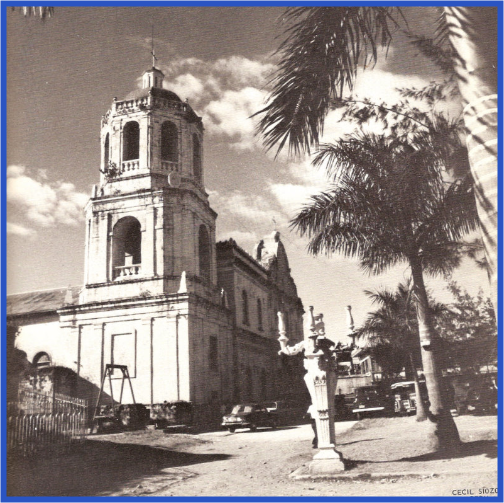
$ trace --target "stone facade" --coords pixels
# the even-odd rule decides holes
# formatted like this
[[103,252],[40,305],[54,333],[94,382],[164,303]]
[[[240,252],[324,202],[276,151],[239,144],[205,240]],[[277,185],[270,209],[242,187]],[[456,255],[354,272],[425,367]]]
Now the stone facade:
[[[42,353],[53,364],[73,369],[82,378],[100,387],[106,363],[128,365],[136,402],[149,405],[186,399],[201,407],[211,404],[213,408],[236,401],[276,399],[292,394],[292,379],[299,379],[298,364],[286,362],[278,356],[276,313],[280,309],[286,313],[291,340],[301,340],[303,307],[291,276],[286,254],[278,232],[261,241],[250,256],[232,240],[216,244],[216,214],[209,205],[203,182],[203,127],[200,117],[173,93],[162,88],[163,73],[153,67],[143,75],[144,88],[133,92],[123,100],[114,99],[111,110],[102,118],[100,181],[85,208],[86,222],[84,284],[82,288],[15,295],[8,297],[9,321],[20,327],[16,343],[35,364]],[[122,374],[112,379],[115,397],[119,395]],[[123,403],[132,403],[129,387],[125,385]]]

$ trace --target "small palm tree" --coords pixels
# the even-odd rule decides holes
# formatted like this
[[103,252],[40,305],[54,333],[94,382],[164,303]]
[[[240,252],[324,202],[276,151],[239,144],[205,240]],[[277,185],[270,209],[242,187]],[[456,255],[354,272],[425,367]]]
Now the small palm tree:
[[433,148],[428,135],[413,137],[408,144],[393,138],[362,133],[351,136],[335,144],[323,146],[314,161],[316,165],[325,164],[333,182],[331,189],[313,197],[290,224],[300,232],[310,238],[308,249],[313,254],[338,252],[348,257],[359,257],[362,268],[372,274],[381,274],[400,262],[408,263],[411,271],[413,300],[416,310],[423,366],[430,403],[430,417],[436,426],[432,437],[433,447],[443,450],[455,447],[460,440],[442,389],[439,365],[439,342],[433,326],[423,273],[446,274],[459,264],[461,254],[457,252],[462,236],[478,227],[471,180],[467,178],[450,183],[443,176],[443,161]]
[[[284,39],[277,52],[279,56],[278,69],[272,80],[273,90],[266,106],[256,114],[262,115],[257,131],[263,134],[265,147],[288,148],[291,153],[309,152],[311,146],[317,146],[324,127],[324,121],[334,102],[341,99],[346,85],[351,89],[359,66],[372,66],[377,60],[379,46],[388,47],[397,28],[405,23],[400,9],[396,7],[292,7],[287,9],[282,19],[285,24]],[[497,7],[467,7],[452,6],[440,8],[439,25],[439,39],[449,41],[448,63],[455,72],[459,90],[464,102],[464,119],[468,133],[469,161],[474,183],[482,234],[492,283],[496,287],[497,273],[497,68],[498,13]]]
[[[416,418],[418,422],[427,419],[423,396],[419,383],[417,370],[421,359],[418,326],[413,300],[411,279],[406,282],[399,284],[395,291],[381,290],[364,292],[373,302],[379,306],[375,311],[369,312],[364,323],[356,332],[357,336],[365,347],[370,347],[373,354],[382,368],[387,369],[392,365],[396,372],[404,369],[415,383],[415,390],[417,398]],[[445,312],[445,306],[437,303],[430,303],[431,314],[436,317],[441,312]]]

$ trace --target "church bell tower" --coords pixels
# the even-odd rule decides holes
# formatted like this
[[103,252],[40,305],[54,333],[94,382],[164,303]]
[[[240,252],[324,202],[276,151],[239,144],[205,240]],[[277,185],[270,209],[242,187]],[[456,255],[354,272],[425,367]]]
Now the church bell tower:
[[147,295],[152,296],[177,293],[180,288],[181,276],[184,271],[188,290],[211,288],[217,282],[215,240],[215,227],[216,213],[210,208],[204,187],[203,156],[203,125],[200,117],[174,93],[163,88],[164,74],[154,66],[143,73],[142,88],[134,91],[121,100],[114,98],[111,108],[101,119],[101,145],[100,182],[93,189],[93,193],[86,207],[86,234],[84,287],[81,294],[80,303],[111,301],[115,299]]

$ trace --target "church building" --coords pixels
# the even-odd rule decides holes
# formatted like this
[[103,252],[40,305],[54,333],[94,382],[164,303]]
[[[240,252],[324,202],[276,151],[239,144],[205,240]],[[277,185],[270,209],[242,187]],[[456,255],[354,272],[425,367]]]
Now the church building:
[[[204,184],[203,148],[204,128],[200,117],[174,93],[163,88],[163,73],[153,66],[144,73],[142,86],[122,99],[114,98],[111,109],[102,117],[100,178],[85,208],[85,257],[83,286],[12,295],[7,298],[7,322],[17,328],[16,345],[35,366],[61,366],[70,369],[82,379],[100,386],[106,364],[127,365],[137,403],[149,405],[180,400],[190,401],[196,406],[217,406],[244,401],[286,398],[296,394],[289,376],[295,363],[286,361],[278,355],[277,311],[286,313],[288,334],[293,344],[303,339],[302,316],[304,311],[291,275],[286,253],[278,232],[265,237],[249,255],[232,240],[216,243],[216,213],[210,206]],[[123,375],[116,371],[111,380],[115,396],[119,395]],[[123,404],[132,402],[125,385]]]

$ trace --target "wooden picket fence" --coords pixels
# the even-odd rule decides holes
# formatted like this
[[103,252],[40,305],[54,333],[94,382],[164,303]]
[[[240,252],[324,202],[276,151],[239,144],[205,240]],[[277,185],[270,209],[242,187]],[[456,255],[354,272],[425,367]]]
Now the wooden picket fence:
[[83,440],[87,431],[87,401],[58,394],[45,394],[25,389],[20,390],[17,403],[8,403],[7,432],[7,446],[8,452],[21,454],[26,456],[34,454],[39,451],[54,448],[67,448],[72,444]]

